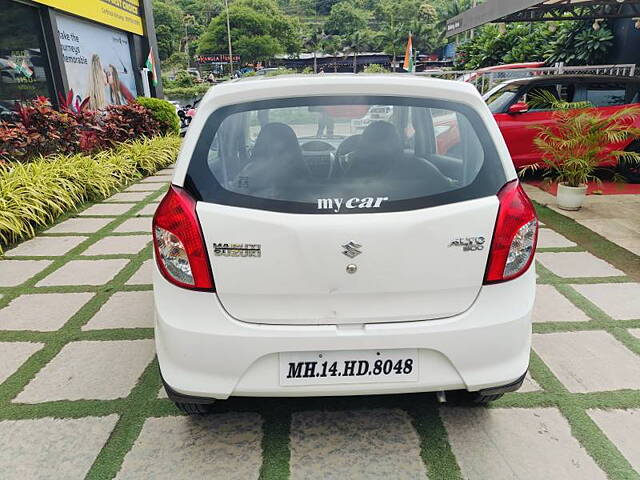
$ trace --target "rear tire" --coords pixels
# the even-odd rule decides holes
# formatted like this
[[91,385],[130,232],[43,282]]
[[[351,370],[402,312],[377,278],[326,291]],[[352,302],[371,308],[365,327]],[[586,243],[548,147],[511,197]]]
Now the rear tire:
[[211,413],[213,406],[211,403],[207,404],[189,403],[178,402],[174,402],[177,408],[183,412],[189,415],[202,415],[206,414]]
[[[640,183],[640,164],[630,164],[622,162],[618,164],[618,171],[629,183],[636,184]],[[640,141],[635,141],[625,150],[629,151],[636,152],[640,153]]]

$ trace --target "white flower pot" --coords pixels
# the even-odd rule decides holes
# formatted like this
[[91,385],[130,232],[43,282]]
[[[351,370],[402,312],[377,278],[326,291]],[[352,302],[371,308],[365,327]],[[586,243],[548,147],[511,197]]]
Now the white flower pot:
[[578,210],[582,207],[587,191],[587,185],[583,185],[579,187],[571,187],[564,184],[558,184],[557,199],[559,209],[574,211]]

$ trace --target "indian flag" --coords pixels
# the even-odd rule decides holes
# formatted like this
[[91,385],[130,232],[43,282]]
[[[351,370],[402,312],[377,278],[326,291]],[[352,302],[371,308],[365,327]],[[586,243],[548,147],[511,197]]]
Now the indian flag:
[[413,73],[414,71],[414,62],[413,55],[414,55],[412,43],[412,34],[409,34],[409,36],[405,53],[404,60],[403,68],[407,71]]
[[33,75],[33,71],[29,66],[26,60],[27,59],[23,59],[21,65],[20,70],[27,78],[31,78]]
[[158,79],[156,67],[153,55],[152,49],[150,49],[149,54],[145,63],[145,67],[151,72],[152,78],[152,83],[154,87],[158,85]]

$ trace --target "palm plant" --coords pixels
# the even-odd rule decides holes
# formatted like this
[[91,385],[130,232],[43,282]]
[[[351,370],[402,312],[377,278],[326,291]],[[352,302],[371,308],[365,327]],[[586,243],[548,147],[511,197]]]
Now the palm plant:
[[311,50],[313,54],[314,66],[314,73],[317,73],[317,54],[319,50],[322,50],[323,44],[327,41],[328,37],[324,31],[321,27],[316,25],[312,27],[310,31],[304,40],[305,47]]
[[[571,187],[580,187],[591,181],[602,183],[595,173],[603,162],[615,165],[621,163],[640,164],[640,153],[626,150],[620,150],[618,146],[627,140],[640,138],[640,129],[634,125],[640,114],[640,107],[634,106],[623,108],[610,115],[603,115],[596,111],[589,102],[565,102],[558,100],[550,91],[542,91],[531,100],[530,104],[548,106],[553,109],[553,124],[531,127],[540,132],[533,142],[542,155],[542,164],[534,164],[521,170],[521,174],[530,170],[534,171],[542,168],[546,170],[544,174],[546,182],[553,181]],[[616,181],[621,178],[616,174]]]
[[342,51],[342,47],[344,42],[342,38],[338,36],[334,35],[329,37],[322,45],[323,49],[323,53],[326,53],[334,57],[334,72],[337,73],[338,64],[337,59],[338,54]]
[[392,54],[392,59],[393,71],[396,72],[396,58],[398,53],[402,52],[407,38],[408,34],[404,25],[395,23],[396,24],[386,24],[382,34],[383,48],[386,54]]
[[353,73],[357,73],[357,55],[365,50],[372,41],[372,34],[368,31],[358,30],[345,37],[345,48],[347,52],[353,54]]

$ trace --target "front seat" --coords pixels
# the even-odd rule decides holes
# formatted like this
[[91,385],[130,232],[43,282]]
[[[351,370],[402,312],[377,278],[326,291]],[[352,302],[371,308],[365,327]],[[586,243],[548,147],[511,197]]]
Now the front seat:
[[238,184],[254,192],[266,189],[272,189],[281,190],[302,178],[308,178],[309,172],[304,161],[302,152],[296,135],[291,127],[283,123],[274,122],[266,124],[262,127],[254,145],[249,163],[238,176]]
[[346,172],[346,176],[352,178],[358,178],[382,175],[390,170],[398,159],[403,156],[403,150],[402,141],[396,129],[391,123],[383,121],[375,121],[367,126],[363,132],[352,155],[352,158]]

